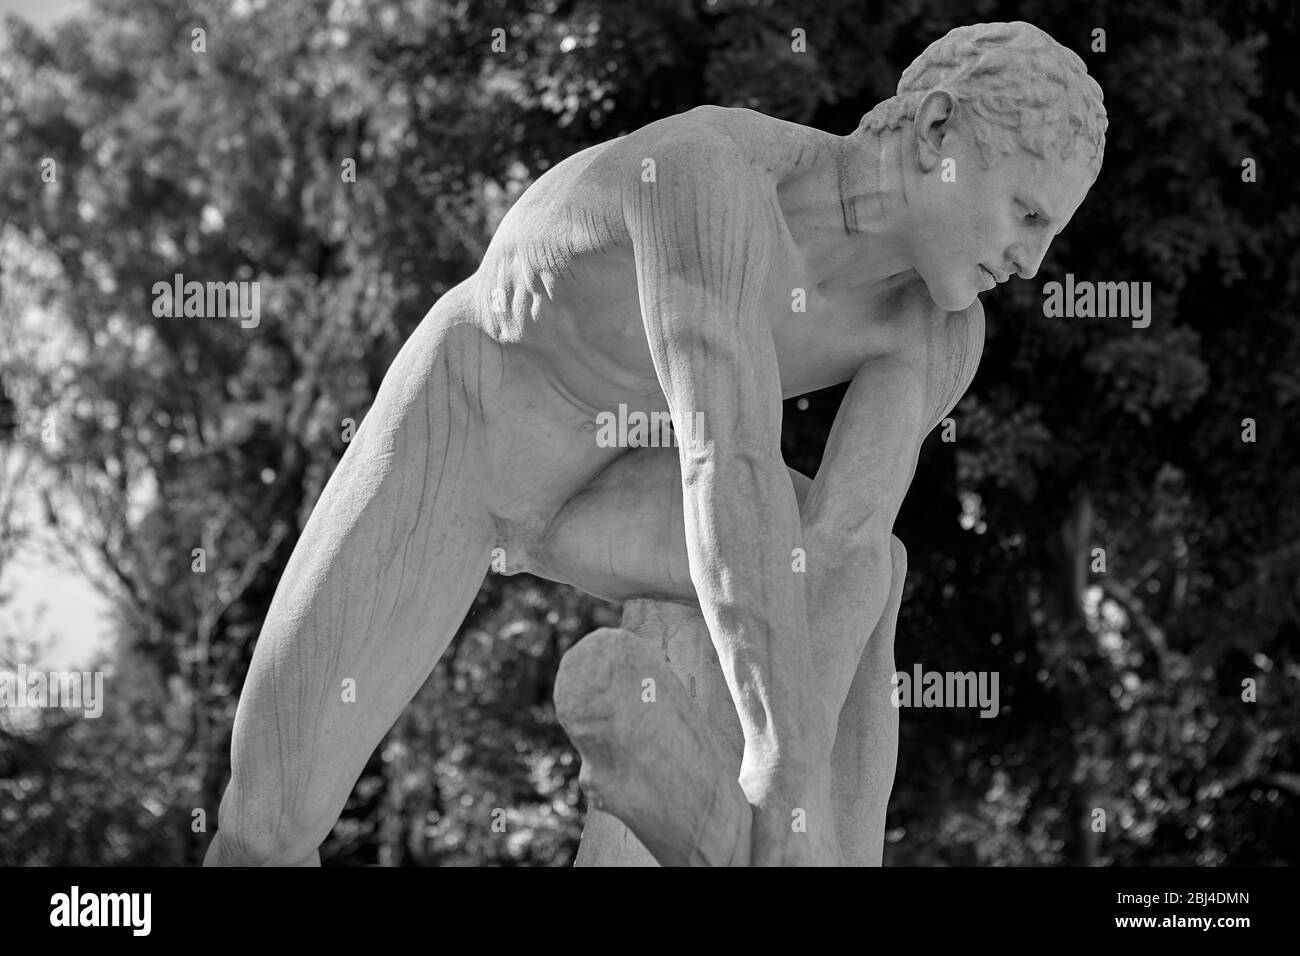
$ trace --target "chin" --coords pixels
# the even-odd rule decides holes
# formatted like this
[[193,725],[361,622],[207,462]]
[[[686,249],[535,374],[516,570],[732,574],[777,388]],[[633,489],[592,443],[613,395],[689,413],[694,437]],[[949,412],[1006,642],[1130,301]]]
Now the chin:
[[960,312],[974,304],[978,297],[979,290],[970,286],[963,288],[956,288],[949,286],[942,286],[937,289],[934,285],[926,284],[931,298],[936,306],[946,312]]

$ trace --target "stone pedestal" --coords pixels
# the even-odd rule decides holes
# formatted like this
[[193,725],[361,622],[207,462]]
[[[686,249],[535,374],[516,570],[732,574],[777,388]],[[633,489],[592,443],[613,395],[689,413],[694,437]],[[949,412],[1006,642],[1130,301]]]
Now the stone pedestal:
[[[625,604],[621,628],[599,631],[587,637],[565,657],[566,666],[579,662],[574,656],[588,643],[589,665],[581,686],[591,687],[592,669],[606,670],[623,662],[607,659],[625,654],[641,663],[613,667],[623,686],[605,688],[615,711],[642,733],[641,750],[634,755],[641,784],[626,778],[601,781],[601,759],[592,760],[580,738],[585,717],[592,733],[608,735],[605,744],[620,749],[637,745],[610,731],[611,714],[597,715],[600,705],[594,700],[564,701],[557,682],[557,701],[566,724],[584,754],[584,783],[590,807],[576,862],[580,866],[658,866],[655,856],[620,819],[597,808],[607,801],[635,800],[647,814],[654,811],[642,794],[608,792],[613,788],[645,786],[674,792],[674,800],[690,803],[682,819],[694,817],[701,823],[716,816],[713,800],[719,787],[740,803],[723,814],[722,843],[706,840],[701,832],[691,836],[713,847],[692,847],[700,862],[725,863],[749,848],[726,845],[725,835],[743,825],[747,844],[749,808],[737,783],[743,750],[743,733],[703,618],[696,606],[636,599]],[[701,735],[693,749],[686,740],[673,739],[662,754],[649,750],[665,734],[673,738]],[[675,757],[693,751],[708,762],[694,765],[687,755],[679,766]]]

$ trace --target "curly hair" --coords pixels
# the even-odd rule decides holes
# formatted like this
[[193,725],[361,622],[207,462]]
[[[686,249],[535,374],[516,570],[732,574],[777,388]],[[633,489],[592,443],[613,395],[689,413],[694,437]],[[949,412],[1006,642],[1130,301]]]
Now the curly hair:
[[958,100],[953,122],[968,122],[986,168],[1019,145],[1044,158],[1054,150],[1064,160],[1081,150],[1093,169],[1100,169],[1107,125],[1100,86],[1089,75],[1081,58],[1035,26],[1021,21],[957,27],[929,46],[901,75],[896,95],[874,107],[861,121],[858,132],[892,129],[913,118],[925,95],[936,89],[948,90]]

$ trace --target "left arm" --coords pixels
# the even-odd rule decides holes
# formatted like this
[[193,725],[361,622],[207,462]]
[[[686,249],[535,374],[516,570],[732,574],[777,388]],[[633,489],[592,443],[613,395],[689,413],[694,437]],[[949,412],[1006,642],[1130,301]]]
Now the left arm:
[[954,408],[972,380],[983,350],[984,312],[978,301],[962,313],[922,313],[917,320],[923,334],[908,357],[882,370],[866,366],[855,379],[838,415],[817,481],[822,487],[834,521],[819,517],[815,531],[805,518],[805,542],[819,537],[832,547],[837,523],[854,529],[847,555],[820,569],[810,560],[809,607],[817,610],[810,623],[836,731],[832,757],[832,797],[842,863],[849,865],[880,865],[886,812],[895,772],[899,716],[890,699],[894,659],[894,635],[906,571],[906,549],[890,531],[912,477],[923,438]]
[[984,318],[980,302],[959,313],[941,313],[923,294],[916,297],[905,319],[916,332],[913,342],[901,352],[867,363],[854,377],[833,424],[821,466],[801,508],[804,547],[809,559],[808,602],[815,661],[833,726],[867,638],[884,610],[893,579],[890,540],[893,525],[913,476],[924,437],[950,412],[971,382],[983,348]]

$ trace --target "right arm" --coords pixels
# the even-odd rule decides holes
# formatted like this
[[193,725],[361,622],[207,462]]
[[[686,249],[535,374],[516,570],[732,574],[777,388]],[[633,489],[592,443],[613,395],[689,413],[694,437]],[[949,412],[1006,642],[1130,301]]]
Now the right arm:
[[[813,818],[820,801],[805,794],[808,779],[820,779],[816,769],[829,761],[830,741],[823,710],[815,701],[803,585],[792,571],[791,555],[801,542],[796,496],[780,452],[781,386],[774,345],[763,309],[762,294],[775,247],[775,226],[759,183],[736,145],[722,137],[700,131],[648,144],[630,171],[622,205],[634,248],[641,309],[655,368],[679,436],[686,537],[691,577],[746,737],[740,782],[755,809],[756,855],[775,863],[789,858],[783,848],[794,807],[806,808],[809,834],[834,839],[832,821]],[[645,182],[641,174],[644,159],[654,159],[655,182]],[[816,859],[816,840],[801,849],[801,859]],[[702,418],[702,436],[689,433],[698,412]]]

